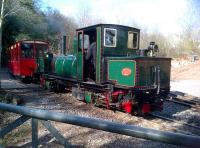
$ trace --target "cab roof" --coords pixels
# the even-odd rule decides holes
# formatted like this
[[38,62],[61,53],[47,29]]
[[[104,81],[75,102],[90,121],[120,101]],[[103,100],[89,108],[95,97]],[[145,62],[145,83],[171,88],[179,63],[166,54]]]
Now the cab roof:
[[90,26],[77,29],[77,30],[75,31],[86,30],[98,27],[103,27],[116,28],[120,28],[134,30],[140,31],[140,29],[128,26],[121,25],[115,24],[98,24]]

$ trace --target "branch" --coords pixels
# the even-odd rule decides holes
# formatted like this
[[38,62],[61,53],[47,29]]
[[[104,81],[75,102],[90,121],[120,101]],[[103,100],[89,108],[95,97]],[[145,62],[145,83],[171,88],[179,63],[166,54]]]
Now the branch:
[[4,17],[8,17],[7,16],[15,14],[20,11],[20,8],[16,10],[12,9],[14,10],[7,12],[4,16]]
[[5,13],[3,17],[7,17],[7,16],[15,14],[20,11],[22,11],[20,10],[25,8],[21,7],[21,3],[18,1],[14,0],[10,0],[5,2],[8,2],[6,3],[5,3],[5,7],[7,12],[4,11],[4,13]]
[[4,17],[14,14],[15,14],[21,10],[20,4],[19,6],[18,4],[15,6],[6,13],[5,12]]
[[4,10],[4,0],[2,0],[1,9],[1,17],[0,15],[1,19],[3,18]]

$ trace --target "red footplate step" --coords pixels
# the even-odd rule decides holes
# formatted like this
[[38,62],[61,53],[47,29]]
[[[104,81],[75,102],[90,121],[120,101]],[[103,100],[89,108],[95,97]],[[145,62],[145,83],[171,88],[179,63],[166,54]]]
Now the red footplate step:
[[142,109],[142,113],[149,113],[151,110],[151,105],[146,103],[144,105],[143,103]]

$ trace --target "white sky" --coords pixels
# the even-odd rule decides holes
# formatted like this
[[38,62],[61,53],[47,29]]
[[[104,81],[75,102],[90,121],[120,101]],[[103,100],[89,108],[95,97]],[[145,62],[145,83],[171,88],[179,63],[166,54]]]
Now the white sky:
[[94,18],[103,20],[107,23],[112,23],[125,25],[134,27],[134,24],[138,24],[139,28],[142,29],[146,28],[148,30],[159,31],[167,35],[173,33],[179,33],[182,27],[184,18],[188,10],[187,5],[187,0],[43,0],[44,6],[49,6],[58,9],[63,15],[74,17],[76,20],[78,15],[86,9],[90,14]]

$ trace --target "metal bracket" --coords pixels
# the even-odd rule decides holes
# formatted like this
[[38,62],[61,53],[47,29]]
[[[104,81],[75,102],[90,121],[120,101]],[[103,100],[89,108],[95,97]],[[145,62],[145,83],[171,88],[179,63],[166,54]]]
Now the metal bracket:
[[27,116],[22,116],[20,117],[6,127],[2,128],[0,131],[0,138],[5,138],[3,137],[14,129],[21,125],[29,119],[31,118]]
[[65,147],[70,147],[71,145],[59,132],[55,127],[53,127],[49,121],[41,121],[45,128],[58,140],[59,143],[60,141],[60,145],[61,144]]

